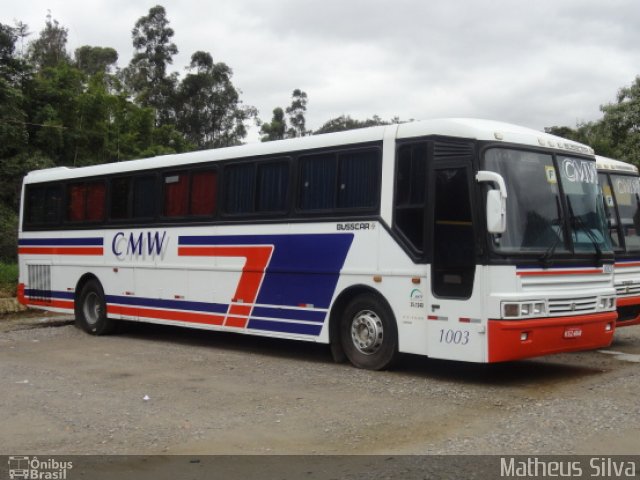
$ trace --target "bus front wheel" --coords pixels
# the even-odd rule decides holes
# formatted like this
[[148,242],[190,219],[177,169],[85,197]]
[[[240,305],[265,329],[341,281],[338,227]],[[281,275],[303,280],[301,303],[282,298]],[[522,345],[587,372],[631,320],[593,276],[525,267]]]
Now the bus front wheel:
[[115,325],[114,321],[107,318],[106,305],[104,293],[102,286],[96,279],[91,279],[85,283],[80,292],[75,308],[75,312],[76,320],[79,326],[88,333],[95,335],[103,335],[111,333],[114,329]]
[[398,346],[397,335],[397,328],[393,314],[389,306],[380,298],[373,294],[362,294],[352,300],[345,309],[341,323],[340,334],[341,343],[345,354],[351,363],[358,368],[373,370],[380,370],[390,367],[397,355]]

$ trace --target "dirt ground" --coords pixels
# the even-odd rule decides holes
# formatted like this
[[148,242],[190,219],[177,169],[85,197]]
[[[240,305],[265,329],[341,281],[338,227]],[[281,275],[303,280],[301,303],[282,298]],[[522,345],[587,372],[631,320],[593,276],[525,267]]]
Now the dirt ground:
[[495,365],[476,365],[405,356],[393,371],[373,372],[333,363],[327,346],[141,324],[131,325],[115,336],[93,337],[72,326],[72,318],[30,313],[0,318],[0,454],[256,454],[587,454],[591,455],[640,454],[640,326],[618,329],[613,345],[606,350],[557,355],[539,359]]

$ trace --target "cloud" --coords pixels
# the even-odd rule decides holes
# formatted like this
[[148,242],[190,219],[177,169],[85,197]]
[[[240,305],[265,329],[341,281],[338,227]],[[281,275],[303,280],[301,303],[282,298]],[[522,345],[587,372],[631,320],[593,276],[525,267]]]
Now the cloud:
[[[632,83],[640,63],[640,12],[634,0],[610,0],[605,6],[598,0],[540,0],[533,2],[490,0],[471,2],[464,0],[399,0],[392,3],[374,0],[324,0],[318,3],[289,0],[218,0],[214,1],[172,0],[160,2],[166,9],[179,51],[174,61],[174,69],[182,74],[195,50],[210,51],[215,61],[225,61],[234,71],[233,83],[242,90],[243,103],[258,106],[261,118],[268,121],[275,106],[287,107],[294,88],[302,88],[309,96],[307,121],[311,128],[319,128],[325,121],[343,114],[359,118],[374,116],[421,119],[439,116],[474,116],[509,121],[540,129],[552,125],[570,125],[600,117],[599,105],[613,101],[618,88]],[[47,8],[69,31],[70,50],[86,44],[116,47],[124,66],[132,56],[131,29],[138,18],[146,14],[153,3],[120,0],[91,2],[34,0],[13,5],[15,18],[26,22],[37,32],[43,26]],[[12,23],[13,19],[1,18],[2,23]]]

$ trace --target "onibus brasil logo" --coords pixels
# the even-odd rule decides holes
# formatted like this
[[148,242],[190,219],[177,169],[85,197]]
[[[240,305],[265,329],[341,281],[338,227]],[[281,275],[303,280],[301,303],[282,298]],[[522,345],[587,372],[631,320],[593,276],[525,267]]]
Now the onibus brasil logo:
[[67,472],[73,468],[73,462],[67,461],[60,461],[50,458],[43,460],[38,459],[38,457],[20,456],[9,456],[8,462],[9,468],[9,478],[12,480],[17,479],[40,480],[67,480]]

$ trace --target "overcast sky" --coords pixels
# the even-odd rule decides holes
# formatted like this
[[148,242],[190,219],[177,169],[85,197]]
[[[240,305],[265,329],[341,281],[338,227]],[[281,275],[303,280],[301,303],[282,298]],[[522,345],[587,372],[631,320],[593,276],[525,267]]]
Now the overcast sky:
[[234,70],[233,84],[242,91],[243,103],[258,107],[262,119],[269,122],[274,106],[286,107],[295,88],[303,89],[309,96],[307,126],[316,130],[326,121],[345,113],[361,120],[374,115],[412,119],[458,116],[498,119],[540,129],[554,125],[575,126],[577,122],[600,119],[599,105],[613,102],[619,88],[630,84],[640,72],[640,4],[635,0],[396,0],[392,1],[362,0],[175,0],[153,1],[131,0],[24,0],[20,2],[0,0],[0,22],[12,25],[16,19],[29,25],[33,39],[44,26],[47,12],[69,30],[69,51],[83,45],[114,47],[119,53],[119,66],[127,65],[132,56],[131,30],[138,19],[157,3],[165,7],[179,52],[172,67],[183,74],[193,52],[200,50],[209,51],[215,60],[227,63]]

